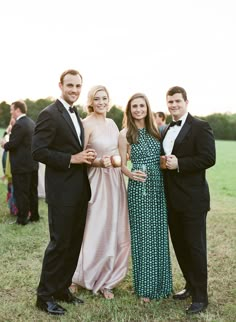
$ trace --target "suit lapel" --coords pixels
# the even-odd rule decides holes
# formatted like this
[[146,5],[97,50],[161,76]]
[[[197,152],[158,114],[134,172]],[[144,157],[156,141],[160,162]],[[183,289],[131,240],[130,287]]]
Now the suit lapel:
[[79,115],[76,109],[75,113],[79,124],[80,125],[81,133],[80,139],[81,139],[82,148],[84,148],[84,129]]
[[174,144],[172,153],[175,154],[175,152],[178,148],[181,143],[189,131],[191,127],[193,117],[189,114],[188,115],[184,124],[176,139],[175,138],[175,142]]
[[165,137],[167,132],[169,129],[170,125],[168,124],[166,128],[165,128],[161,134],[161,140],[163,141]]
[[[70,116],[69,115],[65,108],[59,100],[56,101],[59,110],[62,114],[62,116],[67,123],[70,127],[73,133],[79,144],[83,149],[83,140],[81,140],[81,144],[79,139],[75,128]],[[77,119],[79,123],[81,130],[81,136],[82,138],[83,128],[82,124],[79,118],[77,113],[76,112]],[[83,136],[84,138],[84,133]]]
[[170,126],[169,127],[169,123],[167,126],[161,134],[161,155],[165,155],[165,154],[163,146],[163,142],[167,132]]

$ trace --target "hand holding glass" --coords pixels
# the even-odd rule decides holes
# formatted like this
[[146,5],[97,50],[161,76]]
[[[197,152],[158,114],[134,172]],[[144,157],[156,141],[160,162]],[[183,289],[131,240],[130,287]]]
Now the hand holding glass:
[[142,164],[144,165],[141,165],[140,170],[135,170],[133,173],[133,179],[137,181],[140,181],[142,184],[143,185],[142,190],[142,195],[145,196],[146,196],[146,186],[145,184],[147,176],[147,172],[146,165]]

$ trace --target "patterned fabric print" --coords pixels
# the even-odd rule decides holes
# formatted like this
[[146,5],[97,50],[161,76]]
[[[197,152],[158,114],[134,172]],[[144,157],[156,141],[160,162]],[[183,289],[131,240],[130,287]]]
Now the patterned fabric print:
[[[160,143],[148,134],[146,129],[141,129],[139,132],[138,144],[131,144],[131,153],[132,171],[142,169],[142,165],[145,164],[147,169],[147,179],[145,183],[129,180],[128,185],[128,197],[129,215],[131,234],[131,244],[133,267],[134,290],[139,297],[146,297],[153,299],[166,298],[172,291],[172,279],[169,249],[169,243],[167,217],[167,213],[162,174],[159,166],[160,152]],[[142,194],[146,190],[146,195]]]

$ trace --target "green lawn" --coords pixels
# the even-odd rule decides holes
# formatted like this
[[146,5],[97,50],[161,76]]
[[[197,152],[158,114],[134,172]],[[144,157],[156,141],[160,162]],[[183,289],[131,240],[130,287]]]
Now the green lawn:
[[[42,322],[49,321],[114,322],[126,322],[161,321],[165,322],[192,321],[232,322],[236,320],[236,263],[235,259],[236,223],[236,142],[217,141],[217,163],[212,169],[208,170],[208,179],[211,190],[212,202],[212,209],[208,215],[208,250],[209,272],[209,307],[206,313],[191,317],[187,317],[184,311],[185,307],[189,304],[189,300],[178,302],[171,299],[155,301],[147,305],[141,305],[132,291],[131,264],[129,272],[126,278],[115,290],[115,300],[107,301],[100,296],[93,296],[89,291],[81,290],[80,295],[85,301],[84,306],[76,307],[63,304],[68,310],[67,314],[61,318],[49,316],[35,309],[35,295],[41,269],[42,258],[48,239],[47,210],[44,200],[40,200],[40,213],[43,219],[38,223],[30,224],[24,227],[9,224],[15,219],[9,216],[5,201],[6,189],[4,182],[0,181],[0,304],[0,322]],[[179,290],[184,284],[171,247],[175,291]]]
[[2,138],[4,131],[4,129],[0,128],[0,138]]

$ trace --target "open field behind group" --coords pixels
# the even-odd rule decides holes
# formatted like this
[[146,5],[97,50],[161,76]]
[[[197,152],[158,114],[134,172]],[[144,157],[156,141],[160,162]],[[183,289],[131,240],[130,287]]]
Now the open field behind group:
[[[41,269],[43,254],[48,241],[47,207],[44,200],[40,200],[40,213],[42,220],[38,223],[21,226],[10,224],[15,220],[9,214],[6,202],[6,183],[0,179],[0,304],[0,322],[45,322],[49,321],[114,322],[142,322],[146,321],[155,322],[160,321],[165,322],[194,321],[229,322],[236,321],[236,216],[236,141],[217,141],[217,162],[215,166],[207,171],[207,175],[211,193],[211,210],[208,215],[207,231],[208,235],[209,289],[209,306],[206,313],[191,317],[186,317],[185,308],[189,304],[189,300],[176,302],[171,298],[165,300],[153,301],[147,305],[142,305],[133,293],[132,288],[132,266],[131,261],[128,275],[122,283],[114,290],[115,300],[107,301],[101,296],[94,296],[88,291],[80,289],[80,297],[86,301],[83,306],[72,306],[63,303],[64,307],[68,310],[67,314],[61,318],[49,316],[37,310],[35,306],[35,295]],[[183,287],[183,280],[171,246],[174,286],[177,291]]]

